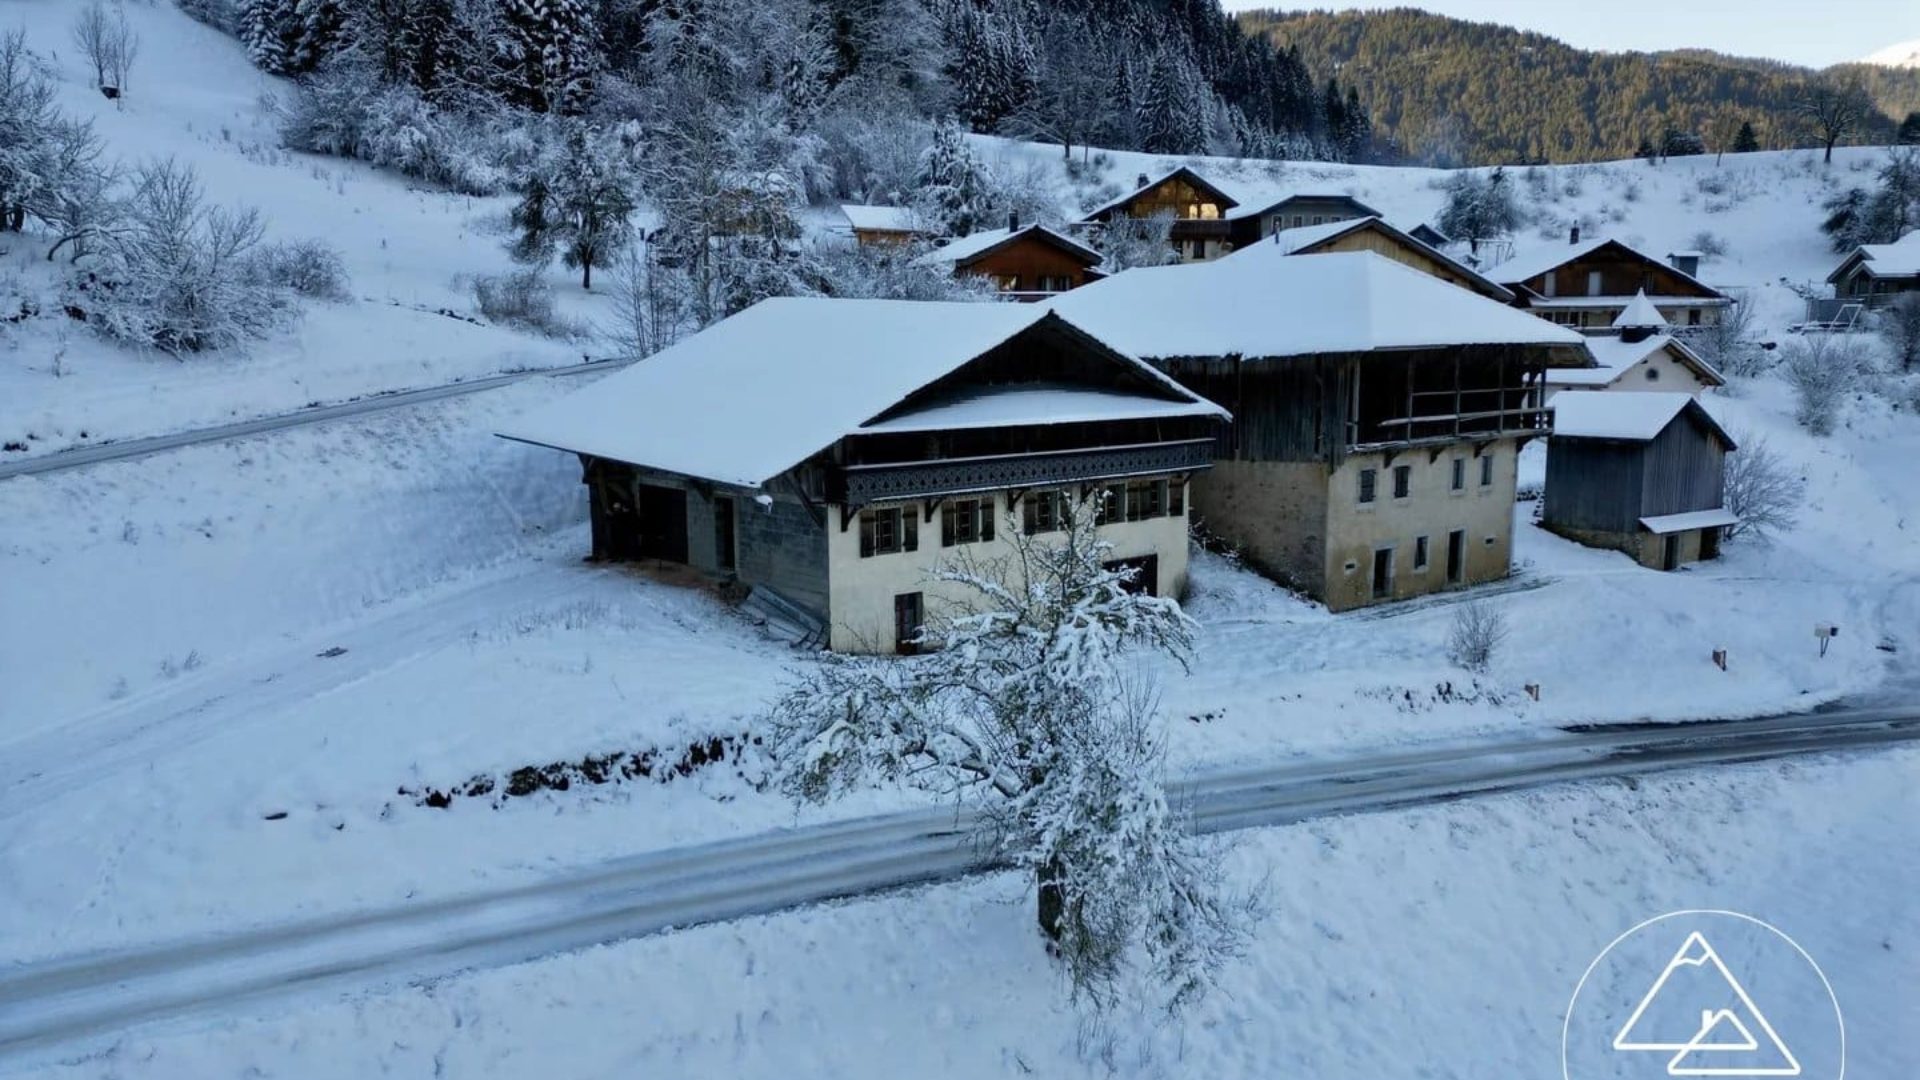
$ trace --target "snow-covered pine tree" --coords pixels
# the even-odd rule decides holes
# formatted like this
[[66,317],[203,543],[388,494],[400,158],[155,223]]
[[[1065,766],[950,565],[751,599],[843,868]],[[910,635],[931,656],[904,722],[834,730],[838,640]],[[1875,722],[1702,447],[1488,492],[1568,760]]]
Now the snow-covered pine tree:
[[1150,153],[1167,154],[1184,154],[1197,152],[1201,147],[1195,136],[1195,125],[1201,119],[1192,115],[1191,83],[1182,58],[1168,51],[1163,51],[1153,58],[1135,117],[1141,148]]
[[1735,138],[1732,149],[1736,153],[1748,153],[1758,151],[1759,145],[1756,133],[1750,121],[1743,121]]
[[237,20],[237,31],[252,63],[261,70],[277,74],[289,72],[290,55],[296,32],[296,0],[241,0]]
[[509,214],[516,233],[508,248],[516,261],[544,267],[557,251],[566,266],[582,270],[582,289],[591,289],[593,268],[606,266],[631,239],[635,194],[634,148],[621,130],[594,131],[581,121],[570,122],[557,152],[541,161],[520,183],[520,198]]
[[582,107],[591,88],[596,56],[593,20],[585,0],[503,0],[500,51],[505,67],[502,89],[513,103],[537,112],[572,113]]
[[329,57],[338,46],[344,17],[340,0],[294,0],[292,14],[292,34],[285,53],[285,69],[288,73],[301,74],[314,70]]
[[974,158],[961,126],[950,118],[935,125],[932,142],[922,157],[918,178],[919,194],[923,215],[941,236],[964,236],[987,224],[990,211],[989,180],[985,167]]

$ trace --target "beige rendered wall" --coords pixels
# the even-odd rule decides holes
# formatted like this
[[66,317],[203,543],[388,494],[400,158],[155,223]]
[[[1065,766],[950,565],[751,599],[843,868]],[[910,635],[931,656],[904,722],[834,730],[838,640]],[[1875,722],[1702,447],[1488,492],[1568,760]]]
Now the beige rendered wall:
[[[1550,401],[1558,393],[1569,390],[1575,391],[1602,390],[1613,392],[1685,392],[1697,395],[1709,385],[1691,368],[1665,349],[1661,349],[1629,367],[1604,387],[1556,387],[1549,381],[1545,400]],[[1648,371],[1657,371],[1657,378],[1648,378]]]
[[[1446,448],[1430,461],[1431,449],[1419,448],[1398,453],[1389,466],[1380,452],[1350,456],[1333,474],[1329,483],[1324,599],[1331,610],[1340,611],[1376,602],[1370,593],[1374,550],[1388,546],[1395,552],[1391,599],[1401,599],[1446,589],[1447,534],[1456,529],[1466,530],[1462,585],[1506,578],[1510,572],[1513,515],[1517,470],[1517,441],[1508,439],[1492,443],[1481,452],[1494,458],[1493,484],[1483,487],[1479,484],[1479,464],[1470,443]],[[1378,470],[1375,502],[1366,505],[1358,501],[1360,470],[1370,467]],[[1409,496],[1401,500],[1393,497],[1392,466],[1410,466]],[[1450,490],[1451,462],[1455,457],[1466,460],[1466,488],[1458,494]],[[1429,537],[1429,559],[1424,569],[1415,569],[1416,537]]]
[[1329,467],[1320,463],[1257,462],[1217,460],[1211,469],[1195,478],[1190,486],[1193,517],[1207,530],[1238,549],[1253,567],[1317,596],[1323,585]]
[[[943,604],[978,598],[971,590],[932,581],[934,572],[960,555],[982,561],[1012,555],[1022,513],[1018,506],[1009,514],[1004,491],[982,496],[994,499],[994,541],[943,548],[941,544],[941,505],[936,505],[932,521],[926,520],[921,501],[873,504],[877,507],[896,506],[923,515],[918,527],[918,550],[861,557],[858,516],[842,531],[839,506],[828,506],[828,552],[830,607],[830,648],[846,652],[892,652],[894,641],[894,600],[897,594],[921,592],[928,617],[940,612]],[[1188,569],[1187,516],[1181,515],[1100,525],[1097,535],[1113,548],[1106,558],[1115,560],[1158,555],[1157,595],[1177,597],[1185,592]]]

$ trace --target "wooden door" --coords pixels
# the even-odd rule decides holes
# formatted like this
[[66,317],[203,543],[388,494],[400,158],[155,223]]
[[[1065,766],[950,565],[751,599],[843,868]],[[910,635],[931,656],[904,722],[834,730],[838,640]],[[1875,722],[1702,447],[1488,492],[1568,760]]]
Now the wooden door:
[[714,512],[716,555],[716,567],[723,572],[733,572],[737,567],[736,549],[735,501],[730,497],[721,496],[714,500]]

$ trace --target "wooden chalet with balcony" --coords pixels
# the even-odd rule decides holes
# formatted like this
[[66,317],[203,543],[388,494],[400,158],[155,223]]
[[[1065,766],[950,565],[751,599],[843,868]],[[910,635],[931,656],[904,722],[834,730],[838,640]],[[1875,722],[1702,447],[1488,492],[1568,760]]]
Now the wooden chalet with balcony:
[[1517,455],[1522,444],[1548,430],[1541,397],[1546,370],[1592,365],[1582,337],[1370,251],[1304,258],[1230,259],[1206,265],[1133,270],[1054,301],[1055,310],[1112,345],[1152,364],[1198,395],[1226,406],[1236,419],[1213,444],[1214,468],[1194,483],[1194,510],[1206,529],[1241,551],[1250,564],[1340,610],[1504,577],[1509,574]]
[[1576,227],[1567,245],[1551,245],[1524,252],[1484,272],[1484,276],[1516,293],[1516,305],[1557,324],[1592,333],[1607,333],[1637,294],[1644,292],[1669,325],[1679,330],[1717,323],[1733,298],[1675,267],[1611,238],[1581,240]]
[[1920,229],[1915,229],[1893,243],[1860,245],[1847,255],[1826,280],[1834,289],[1833,305],[1857,304],[1868,311],[1883,307],[1906,295],[1920,294]]
[[1170,240],[1183,261],[1206,261],[1232,250],[1231,229],[1226,215],[1240,204],[1232,197],[1188,167],[1182,166],[1153,179],[1142,173],[1138,178],[1135,190],[1089,211],[1081,220],[1083,227],[1109,223],[1119,219],[1149,219],[1163,215],[1171,218]]
[[1098,268],[1103,258],[1098,251],[1051,228],[1037,224],[1021,226],[1011,217],[1007,228],[982,231],[951,241],[915,259],[919,265],[949,268],[954,275],[989,278],[1005,298],[1033,302],[1073,289],[1105,276]]
[[1189,480],[1208,469],[1225,411],[1040,305],[782,298],[767,300],[590,387],[535,409],[500,433],[505,437],[575,453],[582,462],[597,558],[684,564],[714,580],[752,590],[747,600],[838,650],[882,652],[910,649],[927,610],[960,592],[933,580],[933,571],[958,554],[985,560],[1010,553],[1010,536],[1058,531],[1075,505],[1092,500],[1114,560],[1136,569],[1138,588],[1172,596],[1184,590],[1187,572]]

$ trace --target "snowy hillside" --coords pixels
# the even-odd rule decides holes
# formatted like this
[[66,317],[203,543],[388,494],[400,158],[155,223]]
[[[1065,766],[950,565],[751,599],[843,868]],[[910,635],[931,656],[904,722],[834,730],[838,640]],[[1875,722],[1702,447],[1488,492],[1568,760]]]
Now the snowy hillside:
[[1863,58],[1862,63],[1892,67],[1911,68],[1920,68],[1920,40],[1914,40],[1889,46]]

